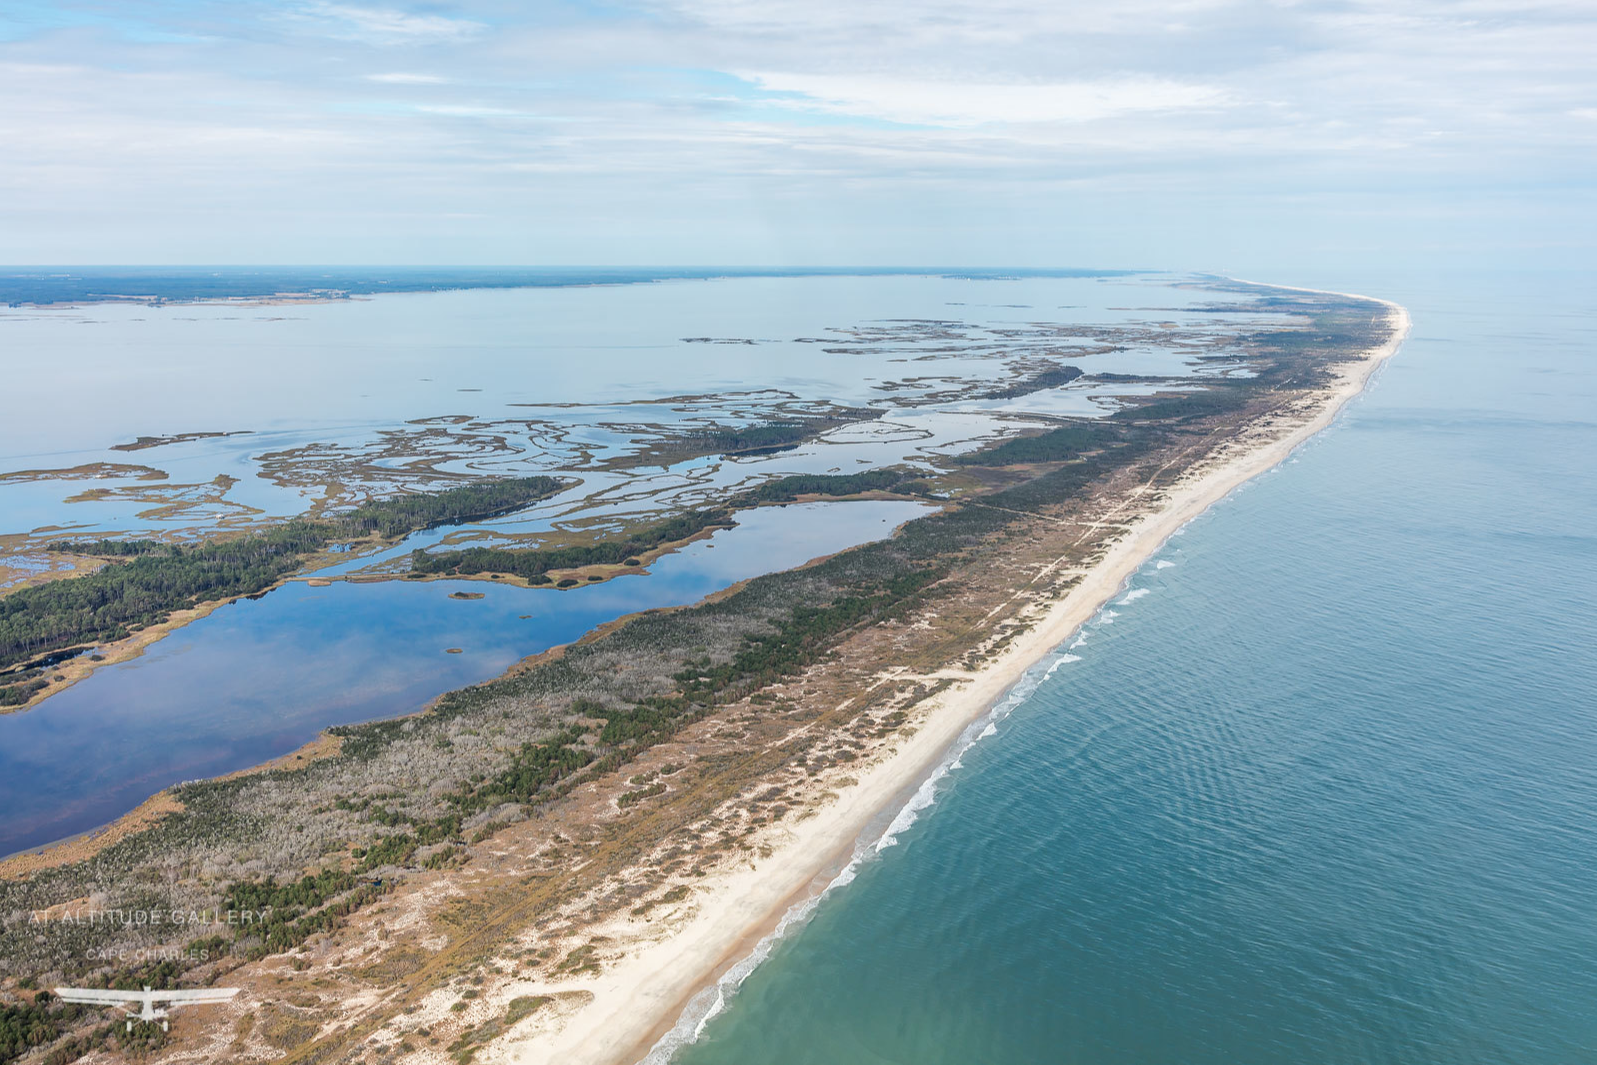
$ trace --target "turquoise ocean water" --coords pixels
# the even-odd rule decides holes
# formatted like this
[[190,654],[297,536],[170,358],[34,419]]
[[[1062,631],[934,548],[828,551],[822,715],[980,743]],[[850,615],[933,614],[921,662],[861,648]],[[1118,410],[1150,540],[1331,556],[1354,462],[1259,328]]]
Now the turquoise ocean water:
[[1131,1063],[1440,1063],[1570,1065],[1597,1061],[1597,424],[1597,279],[1589,275],[1458,275],[1277,278],[1386,296],[1408,305],[1416,323],[1409,343],[1336,427],[1174,537],[1050,675],[961,756],[925,809],[781,941],[675,1060],[684,1065]]

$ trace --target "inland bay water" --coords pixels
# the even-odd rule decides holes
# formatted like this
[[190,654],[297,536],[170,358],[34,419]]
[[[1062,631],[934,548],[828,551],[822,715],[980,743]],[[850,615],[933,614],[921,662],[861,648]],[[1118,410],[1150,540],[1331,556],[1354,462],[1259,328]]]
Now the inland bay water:
[[525,588],[471,580],[344,582],[315,587],[296,580],[258,599],[233,602],[162,639],[129,662],[104,667],[30,711],[0,718],[0,782],[7,816],[0,824],[0,854],[8,854],[102,825],[173,783],[229,773],[292,751],[328,727],[409,714],[440,694],[497,676],[522,657],[576,640],[598,625],[637,611],[690,604],[741,580],[802,564],[813,558],[889,535],[899,525],[934,508],[911,502],[864,501],[763,507],[739,513],[738,524],[659,558],[647,572],[569,589]]
[[1597,473],[1597,277],[1464,274],[1278,279],[1385,296],[1411,309],[1412,338],[1336,427],[1174,537],[1049,675],[964,753],[915,820],[792,928],[716,1016],[692,1018],[655,1059],[698,1031],[677,1065],[1309,1065],[1575,1065],[1597,1061]]
[[[1139,385],[1081,380],[1019,396],[982,397],[996,386],[1063,361],[1090,372],[1191,377],[1218,371],[1197,357],[1225,353],[1230,338],[1269,317],[1223,309],[1251,297],[1184,284],[1178,275],[1007,276],[990,271],[977,275],[750,277],[395,295],[288,306],[95,304],[0,308],[0,370],[22,416],[0,420],[0,562],[25,575],[48,564],[41,548],[59,538],[166,536],[186,541],[305,510],[331,482],[378,492],[428,488],[437,475],[558,473],[570,488],[515,515],[417,534],[391,550],[322,569],[339,576],[462,536],[473,543],[613,527],[712,500],[775,476],[929,464],[1052,414],[1102,414]],[[876,501],[745,511],[737,526],[657,561],[648,572],[566,591],[497,587],[487,582],[292,583],[259,599],[229,605],[25,711],[0,716],[0,856],[103,826],[167,785],[247,768],[293,750],[327,727],[413,713],[441,693],[496,676],[512,663],[633,611],[688,604],[736,582],[882,537],[925,507]],[[605,465],[671,433],[869,406],[875,415],[774,453]],[[61,365],[75,367],[72,402],[56,400]]]

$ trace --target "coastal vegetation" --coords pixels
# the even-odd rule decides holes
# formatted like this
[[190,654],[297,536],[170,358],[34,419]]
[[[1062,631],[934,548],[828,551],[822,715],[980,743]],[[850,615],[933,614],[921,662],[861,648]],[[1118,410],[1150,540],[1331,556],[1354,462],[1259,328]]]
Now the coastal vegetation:
[[1218,382],[1202,390],[1157,397],[1150,402],[1128,405],[1111,416],[1118,420],[1157,421],[1175,420],[1190,421],[1239,411],[1250,398],[1245,387],[1235,383]]
[[852,474],[813,474],[788,476],[769,481],[741,494],[739,500],[746,504],[769,502],[792,502],[805,495],[839,497],[869,492],[895,491],[904,487],[908,476],[904,471],[896,469],[875,469]]
[[879,419],[885,413],[879,409],[822,403],[797,405],[780,404],[763,420],[744,425],[711,424],[674,427],[654,426],[660,435],[642,450],[628,454],[611,456],[601,463],[607,469],[625,469],[646,466],[665,466],[697,457],[720,455],[747,457],[787,451],[841,427]]
[[[1079,462],[967,506],[911,522],[894,538],[842,553],[812,567],[759,577],[724,599],[672,613],[643,615],[595,643],[579,645],[536,669],[447,694],[423,717],[336,728],[343,745],[337,757],[302,768],[186,785],[174,793],[184,807],[151,830],[111,845],[89,866],[43,872],[23,885],[0,885],[0,907],[26,908],[29,900],[102,890],[161,854],[188,854],[202,866],[239,873],[263,861],[277,871],[316,867],[375,875],[425,859],[487,823],[517,819],[616,768],[722,707],[819,662],[849,633],[904,615],[918,604],[951,592],[949,565],[1020,517],[1056,501],[1111,466]],[[41,970],[78,971],[85,944],[109,935],[140,941],[151,929],[85,930],[75,926],[40,942],[0,939],[1,955]],[[337,925],[345,910],[309,920],[303,912],[231,942],[229,952],[248,957]],[[829,480],[805,477],[770,485],[770,494],[784,498],[827,488],[857,491],[889,483],[882,474]],[[244,894],[235,875],[229,886],[208,889],[240,903],[276,897],[277,881],[263,879],[255,895]],[[450,789],[395,787],[397,781],[456,781]],[[345,888],[352,882],[327,872],[317,891]],[[679,534],[703,520],[695,514],[658,535]],[[337,901],[360,904],[360,890],[350,887]]]
[[548,476],[477,480],[436,492],[414,493],[368,502],[345,513],[331,516],[320,523],[333,529],[333,539],[349,539],[372,535],[388,539],[443,525],[476,521],[516,511],[559,492],[567,483]]
[[688,511],[648,525],[621,538],[588,544],[529,548],[499,547],[471,547],[457,550],[431,551],[418,549],[411,554],[410,573],[417,575],[470,575],[484,573],[510,574],[534,584],[549,584],[548,571],[602,565],[633,565],[635,558],[669,544],[682,542],[708,530],[733,525],[737,509],[764,503],[792,502],[806,495],[837,497],[875,491],[889,491],[904,484],[906,475],[900,470],[870,470],[852,475],[798,475],[779,478],[733,496],[722,506]]
[[810,423],[802,421],[770,422],[738,428],[715,428],[691,435],[689,439],[701,444],[708,451],[726,454],[767,452],[793,446],[814,434],[816,430]]
[[435,493],[406,495],[372,502],[319,521],[294,520],[259,532],[193,544],[170,544],[149,540],[60,541],[49,546],[52,551],[103,558],[109,564],[81,576],[24,588],[0,598],[0,668],[22,666],[0,675],[0,704],[24,702],[40,680],[37,660],[81,645],[115,641],[168,618],[173,612],[220,600],[263,592],[331,545],[375,537],[389,539],[442,524],[470,521],[518,509],[560,491],[563,483],[549,476],[475,482]]
[[549,584],[548,570],[588,566],[622,564],[630,557],[648,552],[664,544],[688,539],[709,528],[731,524],[731,511],[728,507],[690,511],[650,525],[623,538],[586,545],[572,545],[527,549],[474,547],[457,550],[430,552],[418,549],[411,554],[411,573],[420,575],[502,573],[517,576],[536,584]]
[[1123,443],[1130,435],[1122,424],[1101,420],[1083,420],[1038,434],[1013,438],[997,445],[957,456],[955,461],[962,466],[999,466],[1066,461],[1082,457],[1086,453]]
[[[263,910],[269,919],[200,937],[152,926],[0,920],[0,972],[205,984],[249,961],[331,941],[406,880],[486,856],[480,845],[509,826],[559,816],[583,785],[614,786],[616,801],[579,841],[556,834],[545,864],[518,863],[436,959],[422,963],[433,986],[485,962],[512,932],[553,916],[606,871],[640,859],[662,838],[681,839],[657,872],[703,870],[706,842],[680,834],[726,797],[747,793],[750,821],[781,817],[785,800],[766,776],[778,765],[811,774],[855,760],[861,735],[891,738],[907,718],[898,708],[926,694],[935,672],[978,661],[1004,640],[984,619],[1038,581],[1037,556],[1017,562],[1019,547],[1053,536],[1038,553],[1045,563],[1087,564],[1115,530],[1093,519],[1145,488],[1166,485],[1239,427],[1302,397],[1304,384],[1385,337],[1367,302],[1304,296],[1293,308],[1340,340],[1327,344],[1275,341],[1263,330],[1247,346],[1248,375],[1201,392],[1156,396],[1101,419],[1066,420],[1047,432],[999,442],[950,462],[950,474],[982,486],[886,539],[846,551],[804,568],[757,577],[724,596],[685,609],[645,613],[494,680],[446,694],[421,715],[334,729],[341,746],[328,758],[233,778],[185,784],[172,792],[182,808],[82,860],[0,883],[0,914],[26,914],[84,897],[127,908]],[[906,494],[924,490],[927,474],[875,469],[858,474],[785,477],[602,544],[532,549],[469,549],[413,555],[415,573],[523,572],[530,579],[597,559],[618,564],[731,519],[738,506],[884,491]],[[913,662],[924,678],[805,703],[806,694],[849,648],[871,641],[874,668]],[[546,1001],[518,999],[460,1032],[450,1052],[465,1055]],[[653,751],[689,730],[694,743],[724,721],[731,737],[771,730],[730,753]],[[174,961],[113,968],[94,960],[107,952],[157,948],[175,941],[202,946]],[[607,904],[635,912],[688,897],[688,888],[660,879],[643,898],[617,893]],[[601,963],[590,944],[525,962],[555,976]],[[372,1028],[331,1026],[315,1060],[341,1060]],[[408,970],[387,1006],[392,1013],[415,1003],[430,986]],[[356,967],[322,970],[329,987],[355,988]],[[169,556],[130,547],[118,570]]]
[[1028,376],[1012,384],[980,393],[979,398],[990,399],[1001,399],[1016,398],[1049,388],[1061,387],[1075,380],[1083,375],[1083,371],[1078,367],[1071,365],[1049,367]]

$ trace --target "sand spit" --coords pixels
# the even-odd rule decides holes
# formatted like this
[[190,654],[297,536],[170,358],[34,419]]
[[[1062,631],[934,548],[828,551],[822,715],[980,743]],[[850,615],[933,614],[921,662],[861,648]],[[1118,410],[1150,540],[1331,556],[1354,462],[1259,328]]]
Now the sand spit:
[[643,1059],[675,1023],[693,996],[711,985],[777,927],[793,906],[814,895],[847,860],[863,832],[931,773],[964,730],[993,706],[1034,665],[1067,640],[1100,609],[1171,535],[1239,486],[1284,461],[1296,447],[1326,427],[1347,402],[1362,391],[1371,374],[1399,348],[1411,325],[1405,308],[1377,300],[1387,308],[1393,328],[1390,340],[1340,369],[1339,379],[1296,414],[1246,429],[1189,472],[1153,506],[1138,514],[1092,569],[1063,597],[1048,605],[1037,623],[978,671],[967,675],[918,707],[913,732],[882,759],[857,767],[854,784],[809,807],[805,818],[774,833],[769,854],[758,861],[712,873],[697,885],[691,915],[667,931],[606,928],[619,955],[598,975],[580,982],[585,1002],[526,1033],[518,1032],[479,1053],[480,1061],[573,1065],[630,1065]]

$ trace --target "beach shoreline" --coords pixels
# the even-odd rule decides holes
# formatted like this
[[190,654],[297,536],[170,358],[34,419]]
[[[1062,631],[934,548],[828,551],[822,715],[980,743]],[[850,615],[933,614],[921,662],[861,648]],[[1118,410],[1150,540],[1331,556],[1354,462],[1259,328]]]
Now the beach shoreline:
[[[482,1060],[523,1063],[560,1062],[564,1065],[635,1065],[676,1026],[685,1009],[783,924],[795,907],[815,898],[849,859],[873,822],[886,828],[885,814],[924,783],[971,724],[980,720],[1038,663],[1066,641],[1120,591],[1136,570],[1181,528],[1242,485],[1282,463],[1301,445],[1328,427],[1407,337],[1411,323],[1406,309],[1388,301],[1359,296],[1386,306],[1392,331],[1387,341],[1337,370],[1337,382],[1317,392],[1313,406],[1286,423],[1241,434],[1183,476],[1151,509],[1139,514],[1067,594],[1050,604],[1040,620],[977,672],[923,703],[913,722],[915,731],[885,758],[860,769],[855,785],[785,832],[783,845],[762,863],[713,874],[697,893],[696,916],[667,935],[622,958],[586,987],[587,1003],[560,1018],[560,1023],[495,1046]],[[1148,486],[1125,502],[1136,505]],[[1320,290],[1269,286],[1290,291]]]
[[[714,1015],[778,940],[933,804],[942,774],[1059,663],[1063,648],[1172,534],[1241,484],[1274,467],[1334,418],[1406,336],[1407,313],[1384,300],[1283,299],[1301,318],[1243,348],[1278,381],[1195,404],[1175,390],[1136,403],[1090,439],[1107,445],[1035,464],[1022,446],[1005,445],[952,489],[943,519],[904,531],[900,546],[801,577],[788,573],[718,597],[740,604],[729,620],[748,628],[749,611],[793,609],[869,584],[859,574],[921,575],[931,590],[874,608],[867,623],[826,630],[825,652],[801,655],[796,666],[708,698],[658,685],[722,638],[713,609],[601,647],[605,625],[570,646],[596,645],[595,668],[661,688],[668,699],[701,698],[706,710],[623,756],[624,771],[587,775],[549,802],[485,812],[471,824],[443,825],[454,836],[408,859],[379,905],[358,907],[326,934],[307,937],[286,971],[280,958],[228,964],[200,980],[232,979],[266,1013],[265,1035],[238,1040],[234,1028],[253,1021],[233,1010],[186,1035],[163,1061],[213,1060],[220,1049],[254,1060],[317,1060],[361,1046],[420,1065],[443,1065],[466,1049],[478,1062],[664,1063]],[[99,880],[71,869],[142,826],[183,850],[181,817],[204,817],[205,802],[160,808],[0,865],[20,881],[65,862],[75,897],[97,891]],[[316,772],[304,747],[292,783],[241,785],[261,812],[322,817],[326,790],[380,789],[409,769]],[[509,698],[505,715],[546,713],[541,688],[561,647],[516,663],[506,675],[474,698]],[[283,980],[343,989],[339,995],[281,1003]],[[446,741],[478,733],[422,712],[416,723]],[[319,1018],[315,1035],[280,1033],[307,1009]],[[395,747],[425,751],[453,749],[421,738]],[[335,866],[361,869],[359,847]],[[1032,494],[999,496],[993,490],[1019,484]],[[1281,296],[1315,291],[1258,285]],[[1302,345],[1305,328],[1329,348]],[[290,579],[331,580],[306,570]]]

